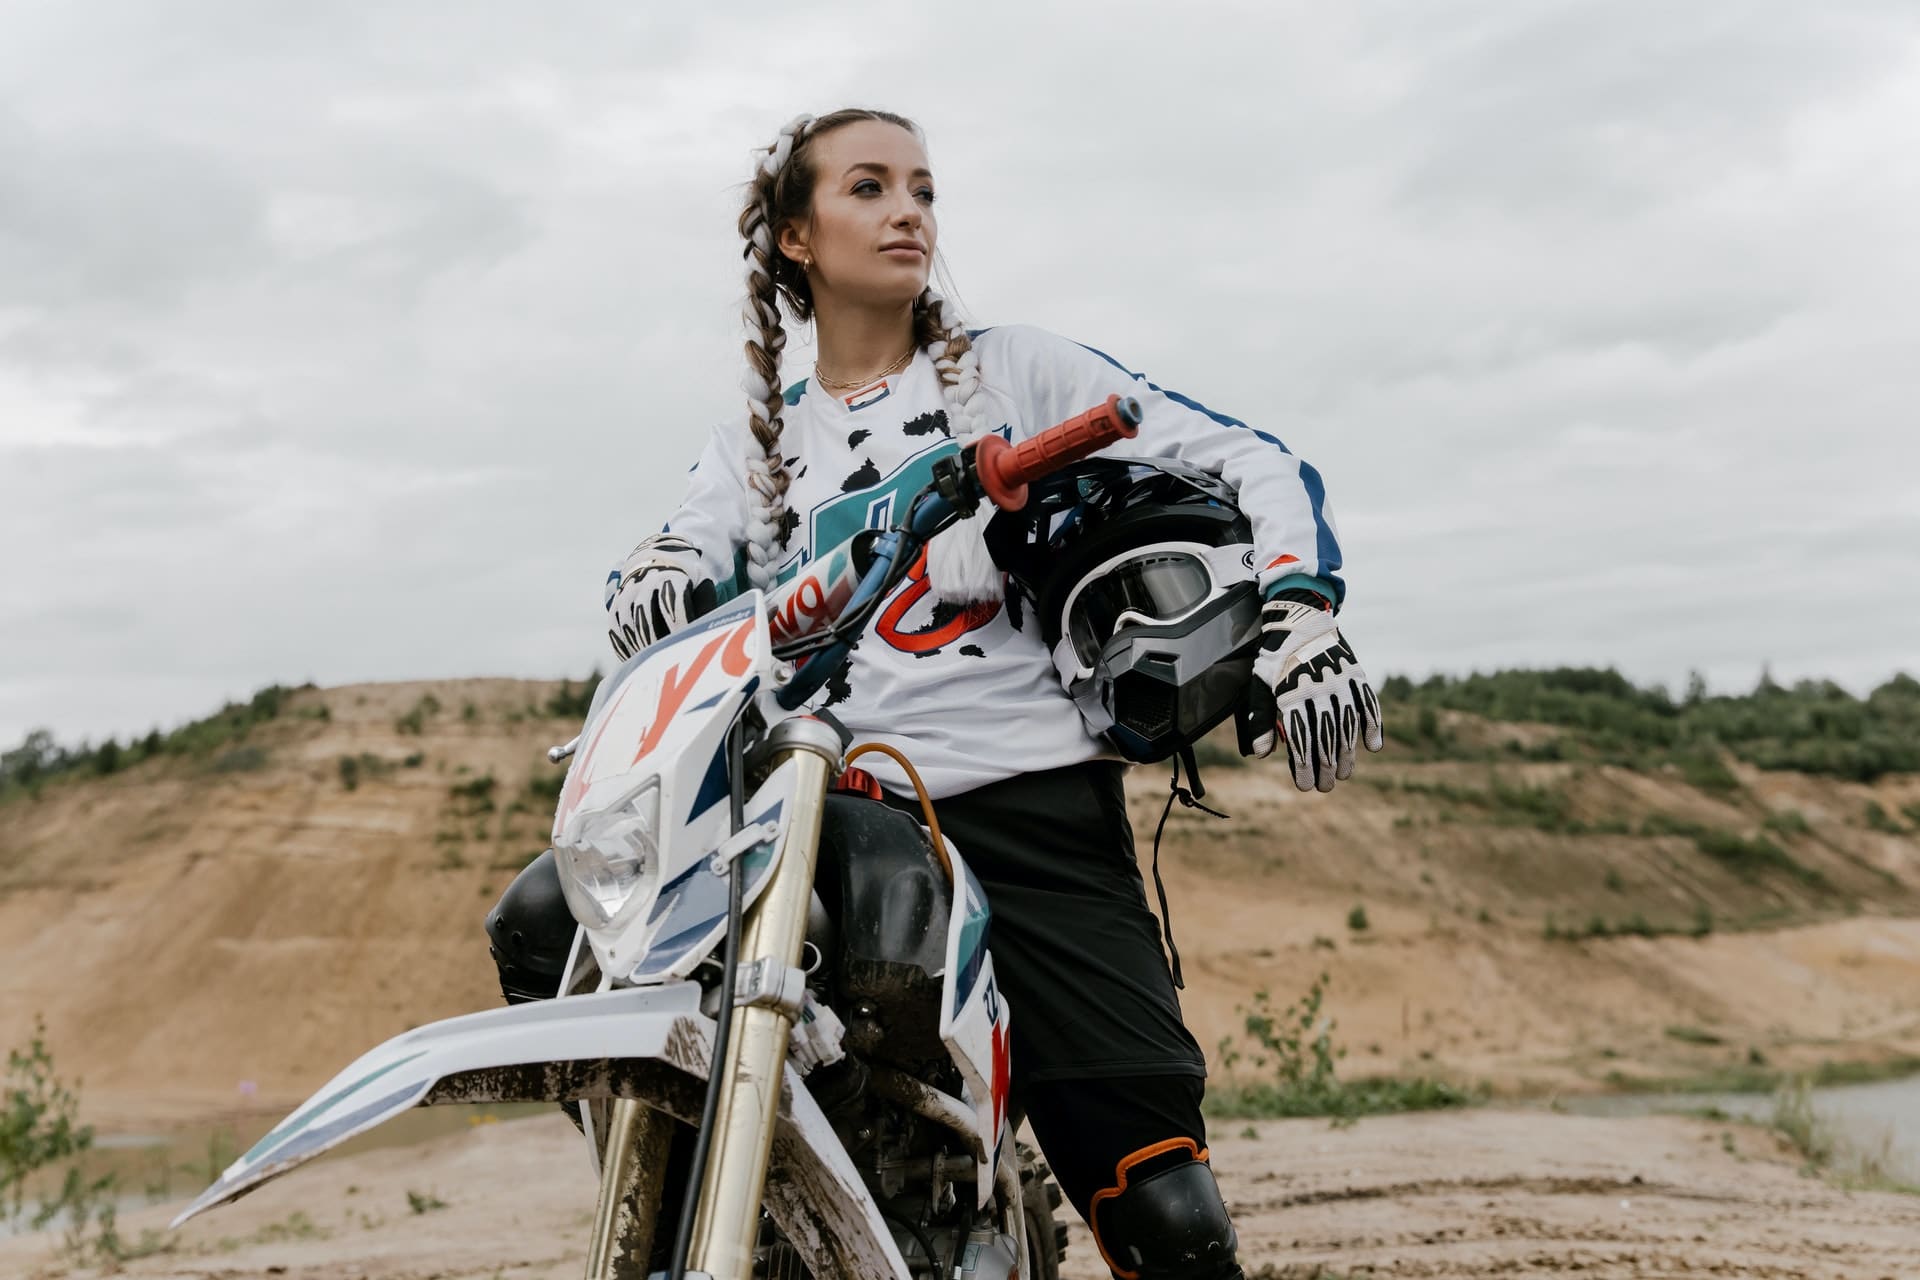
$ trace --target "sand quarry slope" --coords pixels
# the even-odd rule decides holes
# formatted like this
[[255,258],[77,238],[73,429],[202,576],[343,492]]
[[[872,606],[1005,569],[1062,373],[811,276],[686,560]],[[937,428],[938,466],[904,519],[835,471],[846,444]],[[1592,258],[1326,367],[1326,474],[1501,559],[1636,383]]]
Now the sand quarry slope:
[[[1620,1081],[1897,1059],[1920,1052],[1920,842],[1862,820],[1869,800],[1893,814],[1920,801],[1920,777],[1864,786],[1734,766],[1740,788],[1711,796],[1671,775],[1565,763],[1420,762],[1390,748],[1332,796],[1299,796],[1274,767],[1214,768],[1206,775],[1225,820],[1175,808],[1162,854],[1196,1033],[1209,1047],[1241,1032],[1242,1011],[1262,988],[1284,1004],[1325,972],[1346,1075],[1424,1073],[1489,1084],[1506,1096],[1601,1088]],[[87,1113],[103,1129],[197,1126],[285,1109],[372,1043],[417,1024],[498,1001],[479,919],[517,869],[543,846],[554,772],[541,753],[577,726],[543,711],[555,683],[448,681],[298,691],[274,719],[202,756],[154,760],[106,778],[62,780],[0,807],[0,1042],[21,1044],[39,1015],[64,1075],[83,1077]],[[1399,1239],[1417,1221],[1488,1236],[1421,1274],[1528,1274],[1524,1260],[1493,1248],[1495,1220],[1555,1222],[1568,1202],[1631,1200],[1594,1161],[1557,1170],[1555,1126],[1580,1126],[1579,1144],[1626,1154],[1703,1147],[1680,1121],[1612,1122],[1480,1114],[1370,1121],[1351,1133],[1273,1125],[1232,1151],[1243,1197],[1288,1208],[1270,1240]],[[1710,1207],[1723,1184],[1764,1205],[1773,1185],[1723,1151],[1699,1169],[1700,1187],[1648,1172],[1677,1221],[1737,1219]],[[1130,783],[1143,863],[1166,788],[1158,768],[1137,770]],[[1702,850],[1698,831],[1771,841],[1787,860],[1760,864]],[[1444,1131],[1507,1173],[1437,1167],[1433,1135]],[[1453,729],[1493,741],[1538,730],[1458,720]],[[472,1156],[446,1149],[450,1172],[443,1184],[465,1186]],[[1783,1172],[1779,1196],[1837,1197]],[[1920,1259],[1913,1218],[1879,1208],[1856,1216],[1901,1223]],[[1817,1269],[1747,1270],[1732,1262],[1720,1274],[1829,1274]],[[1640,1225],[1653,1249],[1668,1228]]]

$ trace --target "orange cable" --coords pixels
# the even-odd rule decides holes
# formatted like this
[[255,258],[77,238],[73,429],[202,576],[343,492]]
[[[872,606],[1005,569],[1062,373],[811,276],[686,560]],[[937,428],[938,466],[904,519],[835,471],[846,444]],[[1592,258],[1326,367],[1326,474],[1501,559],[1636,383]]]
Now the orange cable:
[[868,753],[881,753],[891,758],[902,767],[916,791],[930,834],[934,852],[951,885],[955,883],[954,868],[945,847],[933,806],[917,770],[902,752],[888,744],[869,742],[854,747],[845,757],[847,764]]

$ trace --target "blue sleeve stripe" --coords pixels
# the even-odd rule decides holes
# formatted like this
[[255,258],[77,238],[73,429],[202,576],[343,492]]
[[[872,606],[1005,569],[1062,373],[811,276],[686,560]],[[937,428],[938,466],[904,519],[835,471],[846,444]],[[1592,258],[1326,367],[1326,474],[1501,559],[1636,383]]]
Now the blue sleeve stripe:
[[[1328,579],[1344,594],[1344,585],[1336,572],[1343,564],[1339,545],[1324,515],[1325,493],[1324,484],[1318,472],[1304,460],[1296,459],[1299,472],[1308,497],[1316,528],[1316,554],[1319,561],[1314,575]],[[1083,344],[1077,344],[1169,400],[1201,415],[1222,426],[1250,431],[1254,436],[1291,456],[1291,452],[1279,438],[1250,426],[1241,420],[1219,413],[1180,393],[1166,390],[1128,368],[1103,351]]]

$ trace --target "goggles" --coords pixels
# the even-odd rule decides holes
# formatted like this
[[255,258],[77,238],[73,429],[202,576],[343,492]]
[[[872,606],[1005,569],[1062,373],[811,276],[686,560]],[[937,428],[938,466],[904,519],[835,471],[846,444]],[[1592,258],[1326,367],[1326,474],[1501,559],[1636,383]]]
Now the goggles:
[[1170,542],[1132,549],[1097,566],[1084,575],[1068,595],[1062,609],[1062,634],[1053,651],[1053,663],[1063,679],[1070,682],[1091,676],[1108,641],[1125,627],[1175,624],[1192,615],[1236,584],[1250,580],[1252,548],[1244,543],[1215,546],[1189,542]]

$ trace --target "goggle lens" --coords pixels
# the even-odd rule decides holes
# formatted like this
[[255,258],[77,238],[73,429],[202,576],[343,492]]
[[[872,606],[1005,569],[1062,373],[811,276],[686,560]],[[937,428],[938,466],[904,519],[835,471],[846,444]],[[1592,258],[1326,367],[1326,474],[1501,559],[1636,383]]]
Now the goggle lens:
[[1165,551],[1148,553],[1115,566],[1100,576],[1083,584],[1069,612],[1068,628],[1075,652],[1083,666],[1092,666],[1121,616],[1131,612],[1155,621],[1172,621],[1206,601],[1212,591],[1212,576],[1204,561],[1188,552]]

